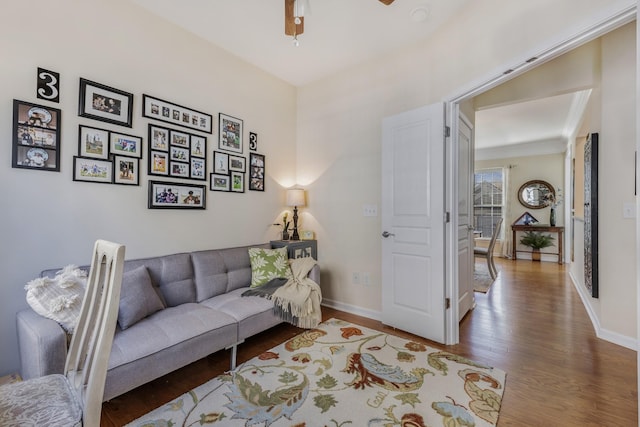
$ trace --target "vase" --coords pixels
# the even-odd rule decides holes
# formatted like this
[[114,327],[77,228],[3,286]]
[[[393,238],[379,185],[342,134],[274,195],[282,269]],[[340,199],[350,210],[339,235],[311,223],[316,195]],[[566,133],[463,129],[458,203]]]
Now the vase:
[[534,249],[533,248],[531,258],[532,256],[532,261],[541,261],[541,253],[539,249]]
[[288,231],[283,231],[282,234],[282,240],[289,240],[290,237]]
[[550,219],[549,221],[551,226],[555,226],[556,224],[556,215],[555,208],[552,207],[550,210]]

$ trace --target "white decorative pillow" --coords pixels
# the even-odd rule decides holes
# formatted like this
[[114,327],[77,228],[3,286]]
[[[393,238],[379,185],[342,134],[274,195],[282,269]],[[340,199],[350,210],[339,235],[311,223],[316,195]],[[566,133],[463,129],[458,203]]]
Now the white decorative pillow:
[[79,317],[87,279],[87,272],[74,265],[68,265],[58,272],[54,278],[41,277],[28,282],[25,288],[26,292],[26,300],[34,311],[42,316],[57,321],[69,334],[73,333]]

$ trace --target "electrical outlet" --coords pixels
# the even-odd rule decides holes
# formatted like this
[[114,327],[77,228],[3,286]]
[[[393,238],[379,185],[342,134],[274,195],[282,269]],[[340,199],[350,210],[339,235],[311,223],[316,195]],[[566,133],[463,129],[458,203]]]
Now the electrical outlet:
[[377,208],[378,210],[377,205],[363,205],[362,208],[362,212],[363,216],[368,217],[375,217],[378,215]]
[[353,272],[352,275],[352,283],[355,284],[360,284],[361,279],[360,277],[360,273],[356,272]]
[[635,218],[636,216],[636,207],[634,203],[624,203],[623,206],[623,218]]
[[370,286],[370,274],[367,272],[365,272],[361,274],[362,284],[365,286]]

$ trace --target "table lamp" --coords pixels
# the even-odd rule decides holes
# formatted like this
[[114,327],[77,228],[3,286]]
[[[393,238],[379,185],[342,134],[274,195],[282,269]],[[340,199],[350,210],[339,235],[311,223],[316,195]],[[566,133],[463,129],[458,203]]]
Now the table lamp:
[[293,206],[294,210],[293,219],[293,232],[291,240],[300,240],[297,227],[298,215],[297,206],[305,206],[305,191],[302,189],[289,189],[286,194],[286,198],[287,206]]

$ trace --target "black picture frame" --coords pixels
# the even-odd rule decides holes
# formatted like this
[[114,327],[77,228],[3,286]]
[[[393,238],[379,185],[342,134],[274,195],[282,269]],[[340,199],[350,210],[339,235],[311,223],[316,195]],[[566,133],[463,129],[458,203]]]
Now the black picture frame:
[[219,113],[219,122],[218,149],[239,154],[243,154],[243,120],[241,119],[230,116],[223,113]]
[[230,171],[230,191],[237,193],[245,193],[245,173]]
[[78,156],[86,158],[93,158],[106,160],[109,156],[110,131],[105,129],[98,128],[91,126],[79,125],[78,130]]
[[229,175],[230,171],[229,170],[229,155],[230,154],[218,151],[214,151],[213,154],[214,155],[213,162],[214,166],[213,167],[213,173],[221,175]]
[[229,171],[242,172],[246,172],[246,158],[242,156],[229,155]]
[[211,134],[213,133],[213,116],[207,113],[173,103],[147,94],[143,94],[143,110],[142,115],[149,118],[194,130]]
[[111,184],[114,176],[113,163],[111,160],[73,156],[73,181],[81,181],[94,183]]
[[265,191],[265,156],[261,154],[255,153],[250,153],[249,162],[249,191]]
[[128,127],[132,127],[133,108],[133,94],[99,83],[82,78],[80,78],[79,93],[79,102],[78,115],[84,117],[100,121]]
[[114,173],[113,184],[140,186],[140,159],[134,157],[130,157],[122,155],[115,155],[113,159],[114,168],[113,175]]
[[60,138],[61,110],[24,101],[13,99],[13,106],[12,168],[21,168],[59,172],[60,168],[60,149],[61,143]]
[[201,210],[206,209],[206,185],[198,185],[159,181],[149,181],[148,209],[186,209]]
[[211,173],[210,176],[210,191],[218,191],[227,192],[231,191],[230,185],[231,179],[230,175],[219,174]]
[[133,135],[126,134],[124,133],[111,131],[109,137],[109,153],[112,155],[116,155],[139,158],[142,158],[143,146],[143,138]]
[[148,151],[149,151],[148,170],[148,175],[165,176],[176,178],[203,181],[207,181],[207,137],[193,134],[183,131],[149,124]]

